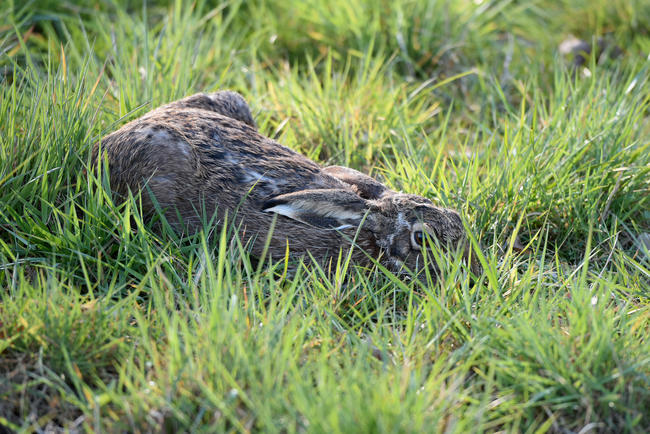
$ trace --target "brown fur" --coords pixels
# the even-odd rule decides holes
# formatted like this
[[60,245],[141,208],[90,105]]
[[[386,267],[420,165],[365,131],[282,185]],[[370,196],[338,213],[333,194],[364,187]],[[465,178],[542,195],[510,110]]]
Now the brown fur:
[[460,217],[453,211],[436,207],[427,198],[395,192],[368,176],[349,168],[334,166],[324,168],[292,150],[258,133],[246,102],[238,93],[223,91],[211,95],[197,94],[155,109],[103,138],[93,149],[92,160],[96,165],[100,150],[108,161],[112,191],[121,196],[144,189],[153,194],[142,194],[143,213],[150,216],[155,208],[153,196],[163,210],[167,221],[179,231],[196,231],[202,227],[203,216],[208,219],[216,213],[216,222],[222,222],[227,212],[230,222],[234,215],[243,243],[250,243],[252,254],[259,256],[262,252],[272,220],[277,217],[268,252],[273,259],[284,258],[287,242],[293,258],[312,256],[323,266],[338,255],[341,248],[347,249],[358,230],[357,247],[352,251],[355,262],[367,265],[369,261],[364,251],[395,272],[401,271],[403,264],[413,271],[421,268],[422,258],[413,245],[412,228],[418,222],[427,224],[427,232],[444,246],[456,247],[460,243],[467,243]]

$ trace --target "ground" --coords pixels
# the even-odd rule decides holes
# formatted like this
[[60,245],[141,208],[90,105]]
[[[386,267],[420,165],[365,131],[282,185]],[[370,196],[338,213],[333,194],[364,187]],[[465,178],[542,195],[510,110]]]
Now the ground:
[[[650,84],[650,3],[645,0],[401,0],[205,1],[9,2],[0,6],[0,430],[371,432],[647,432],[650,428]],[[206,231],[181,239],[167,229],[160,233],[138,214],[137,198],[114,204],[104,176],[99,179],[87,171],[91,146],[102,136],[159,105],[195,92],[234,88],[248,99],[261,132],[323,164],[343,164],[369,173],[396,189],[421,195],[461,213],[485,272],[474,282],[459,257],[442,258],[439,282],[403,281],[377,267],[363,270],[341,260],[339,273],[331,278],[312,266],[287,276],[283,263],[252,262],[231,234]],[[581,57],[558,47],[571,37],[601,48]]]

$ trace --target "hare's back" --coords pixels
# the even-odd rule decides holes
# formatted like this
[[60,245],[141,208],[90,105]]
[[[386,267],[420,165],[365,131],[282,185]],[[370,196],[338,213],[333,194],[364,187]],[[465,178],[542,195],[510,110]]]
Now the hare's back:
[[250,196],[262,195],[267,199],[269,195],[286,193],[310,187],[323,188],[341,187],[340,181],[324,173],[319,165],[293,150],[278,143],[258,133],[256,129],[244,123],[216,113],[198,110],[164,112],[156,122],[163,125],[174,125],[183,141],[187,144],[196,158],[197,172],[208,184],[220,189],[243,190]]
[[339,180],[323,172],[320,166],[298,153],[258,133],[253,127],[237,120],[207,110],[170,108],[155,110],[141,118],[126,125],[102,140],[102,148],[108,158],[111,174],[111,183],[114,190],[123,193],[147,182],[157,196],[168,196],[170,190],[182,192],[193,191],[211,191],[222,196],[230,196],[233,201],[244,194],[252,199],[267,200],[270,196],[292,192],[308,188],[339,188],[343,185]]

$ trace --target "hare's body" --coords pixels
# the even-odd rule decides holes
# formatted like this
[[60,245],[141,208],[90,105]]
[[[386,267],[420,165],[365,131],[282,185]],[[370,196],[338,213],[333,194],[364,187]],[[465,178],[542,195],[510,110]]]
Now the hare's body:
[[[288,245],[292,258],[306,257],[308,253],[324,266],[356,237],[357,247],[352,251],[356,262],[369,263],[366,254],[382,260],[388,268],[397,271],[405,264],[416,269],[419,255],[413,248],[413,224],[425,223],[427,233],[446,243],[457,244],[465,239],[463,227],[456,212],[435,207],[425,198],[393,192],[375,180],[354,170],[336,166],[324,168],[301,155],[259,134],[245,102],[237,93],[219,92],[211,95],[198,94],[156,109],[103,138],[100,149],[108,161],[112,189],[122,196],[142,189],[143,214],[150,215],[155,208],[154,199],[163,211],[169,223],[179,231],[196,231],[214,216],[218,227],[228,214],[228,222],[234,221],[243,242],[249,244],[254,256],[262,253],[272,221],[276,219],[268,252],[275,260],[284,257]],[[96,146],[92,154],[95,162],[100,148]]]

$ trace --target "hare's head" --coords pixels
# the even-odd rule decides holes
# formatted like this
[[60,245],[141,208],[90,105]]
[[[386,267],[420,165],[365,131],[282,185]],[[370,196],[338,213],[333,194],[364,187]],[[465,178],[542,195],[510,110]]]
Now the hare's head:
[[[265,211],[279,214],[305,224],[313,226],[315,230],[325,231],[330,230],[346,231],[349,237],[356,235],[356,228],[361,227],[357,236],[357,243],[379,258],[379,262],[395,273],[407,273],[407,269],[424,277],[423,268],[425,261],[424,257],[428,256],[426,262],[435,276],[437,272],[432,249],[441,249],[442,253],[451,252],[462,249],[465,257],[469,257],[469,244],[460,216],[453,210],[437,207],[428,199],[415,195],[394,192],[372,178],[347,168],[326,168],[325,171],[352,186],[352,190],[344,189],[305,190],[279,196],[265,203]],[[470,267],[476,275],[481,269],[473,259]]]
[[[460,217],[456,211],[435,206],[431,201],[420,196],[400,193],[390,193],[377,200],[369,201],[369,223],[367,227],[372,233],[382,252],[382,260],[393,272],[404,272],[408,270],[419,274],[423,269],[423,265],[427,263],[433,273],[437,275],[435,255],[433,249],[439,250],[437,253],[452,253],[461,248],[466,258],[469,253],[469,245],[467,236]],[[474,259],[470,265],[473,272],[478,274],[479,268]],[[426,276],[422,272],[421,277]]]

